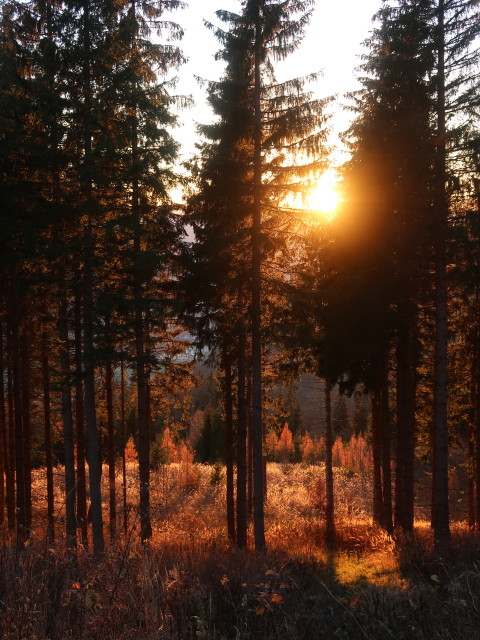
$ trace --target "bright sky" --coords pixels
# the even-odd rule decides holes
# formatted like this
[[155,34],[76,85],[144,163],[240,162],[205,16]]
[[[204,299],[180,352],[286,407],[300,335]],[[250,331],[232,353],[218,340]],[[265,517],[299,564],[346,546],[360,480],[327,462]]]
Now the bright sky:
[[[338,99],[331,109],[334,114],[331,124],[333,129],[332,144],[337,145],[337,133],[347,128],[350,115],[342,110],[343,94],[356,88],[354,69],[359,63],[359,56],[362,51],[361,44],[372,28],[372,16],[380,8],[381,0],[317,0],[313,16],[301,48],[286,61],[277,72],[278,79],[286,79],[321,70],[323,75],[314,91],[321,98],[337,93]],[[197,84],[194,77],[199,76],[207,80],[217,80],[222,76],[223,66],[213,58],[219,46],[212,32],[208,31],[203,24],[204,19],[217,24],[221,24],[215,15],[215,10],[222,9],[239,12],[241,8],[240,0],[188,0],[188,9],[176,12],[172,17],[184,27],[185,33],[182,48],[189,61],[180,71],[180,82],[177,90],[181,93],[193,95],[196,103],[194,107],[181,113],[182,130],[176,132],[183,145],[183,155],[188,156],[193,152],[196,137],[195,122],[209,122],[212,116],[205,101],[205,92]]]

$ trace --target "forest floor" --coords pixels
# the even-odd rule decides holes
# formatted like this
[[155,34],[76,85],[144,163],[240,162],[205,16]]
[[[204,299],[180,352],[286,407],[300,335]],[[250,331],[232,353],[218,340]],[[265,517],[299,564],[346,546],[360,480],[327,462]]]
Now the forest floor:
[[[138,541],[136,466],[130,462],[127,487],[128,533],[109,545],[102,562],[95,564],[90,551],[80,547],[76,562],[66,555],[62,538],[61,469],[57,469],[58,529],[56,546],[49,544],[38,530],[20,554],[4,534],[0,552],[0,637],[4,640],[45,640],[266,639],[324,639],[473,640],[480,637],[480,539],[459,522],[452,526],[452,544],[441,557],[434,554],[428,522],[418,519],[414,536],[391,538],[370,522],[371,485],[369,474],[335,471],[337,530],[337,548],[329,553],[324,543],[322,467],[290,464],[269,464],[266,515],[267,554],[261,555],[232,548],[225,539],[225,483],[214,468],[206,465],[167,465],[152,474],[153,538],[147,547]],[[43,516],[44,472],[37,470],[33,486],[37,523]],[[124,515],[119,503],[119,528]]]

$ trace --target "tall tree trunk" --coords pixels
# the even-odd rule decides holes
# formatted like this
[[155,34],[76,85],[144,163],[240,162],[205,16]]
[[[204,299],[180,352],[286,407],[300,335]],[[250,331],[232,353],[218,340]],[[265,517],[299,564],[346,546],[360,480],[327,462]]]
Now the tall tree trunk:
[[15,440],[14,413],[13,390],[13,378],[11,344],[8,327],[8,315],[7,317],[7,395],[8,417],[8,427],[7,458],[8,462],[6,482],[7,496],[7,515],[8,527],[10,531],[14,530],[16,525],[15,508],[15,503],[16,499],[15,492]]
[[87,435],[87,454],[89,470],[93,548],[97,561],[104,554],[104,540],[101,489],[101,463],[99,457],[99,440],[95,400],[95,355],[93,322],[94,316],[93,289],[94,291],[93,261],[94,251],[92,210],[93,206],[92,159],[92,135],[91,128],[92,106],[92,85],[91,70],[92,56],[91,45],[90,0],[83,0],[83,28],[84,60],[83,67],[84,113],[83,129],[84,139],[84,181],[83,185],[86,218],[84,228],[83,244],[84,262],[83,282],[84,358],[84,385],[85,419]]
[[65,460],[65,479],[66,531],[67,549],[73,554],[76,550],[76,520],[75,515],[76,497],[73,420],[70,384],[71,371],[70,366],[68,317],[68,309],[65,268],[62,263],[60,273],[58,331],[60,342],[60,366],[62,377],[61,401]]
[[329,547],[334,546],[336,537],[335,528],[334,503],[333,461],[332,459],[333,437],[332,422],[331,399],[331,386],[329,382],[325,380],[325,404],[326,416],[325,439],[325,478],[326,500],[326,510],[325,514],[326,526],[326,542]]
[[[253,450],[252,427],[252,385],[251,368],[249,367],[247,371],[247,424],[247,517],[249,522],[251,522],[253,518],[253,478],[254,474],[253,469]],[[264,466],[264,496],[266,501],[267,479]]]
[[31,378],[30,361],[31,357],[30,336],[30,332],[28,323],[24,323],[20,339],[21,361],[21,384],[22,406],[23,449],[24,458],[25,490],[25,524],[27,531],[31,531],[32,527],[32,494],[31,490],[32,484],[31,452]]
[[234,491],[233,437],[233,406],[232,383],[232,369],[230,356],[224,354],[224,361],[225,381],[224,386],[225,408],[226,446],[226,499],[227,531],[229,540],[235,542],[235,514]]
[[126,455],[125,457],[126,439],[126,430],[125,407],[125,378],[124,361],[122,355],[121,363],[120,378],[121,386],[120,392],[121,394],[120,402],[121,420],[122,455],[122,487],[123,509],[123,526],[125,535],[127,535],[128,529],[127,495]]
[[381,378],[381,408],[382,432],[382,481],[383,509],[384,527],[388,533],[393,533],[392,495],[391,455],[391,445],[390,430],[391,426],[390,419],[389,394],[388,363],[388,350],[386,350],[384,356]]
[[[105,382],[106,388],[107,422],[108,444],[108,460],[109,482],[109,499],[110,531],[110,539],[115,541],[116,535],[116,497],[115,474],[115,459],[114,436],[113,398],[113,379],[112,364],[108,355],[108,360],[106,364]],[[110,330],[106,322],[106,331]]]
[[445,15],[444,0],[438,0],[437,51],[437,124],[435,224],[435,337],[434,360],[434,404],[433,427],[433,476],[432,499],[432,525],[434,532],[435,547],[439,548],[450,538],[448,483],[448,443],[447,398],[448,383],[447,370],[448,322],[447,299],[447,272],[446,267],[447,259],[446,246],[448,207],[446,188],[446,142],[445,71]]
[[415,364],[416,360],[414,351],[415,333],[415,312],[413,303],[406,301],[399,304],[399,324],[397,332],[397,428],[395,486],[395,524],[399,526],[405,531],[413,531],[414,471],[415,429],[416,368]]
[[261,329],[261,265],[262,261],[261,248],[262,176],[262,117],[261,94],[262,34],[262,20],[260,10],[260,1],[254,2],[255,18],[254,86],[254,108],[255,114],[254,141],[252,247],[251,306],[252,371],[252,433],[254,477],[254,530],[255,550],[261,553],[265,551],[264,497],[263,429],[262,410],[262,352]]
[[371,394],[372,408],[372,442],[373,464],[373,518],[374,522],[382,526],[384,522],[383,505],[382,463],[382,432],[381,395],[378,380]]
[[[138,126],[137,108],[135,95],[136,91],[135,81],[132,85],[133,110],[131,138],[132,146],[131,162],[133,179],[132,183],[131,208],[133,232],[134,265],[133,282],[134,304],[134,325],[136,356],[137,400],[139,455],[140,494],[139,499],[140,507],[141,537],[142,541],[147,541],[152,535],[150,508],[150,467],[148,405],[148,397],[145,354],[144,298],[141,263],[142,249],[140,215],[140,185],[137,173],[139,169]],[[136,0],[131,1],[131,13],[136,20]],[[137,38],[138,25],[132,38]]]
[[5,383],[4,367],[3,319],[0,316],[0,528],[3,528],[5,520],[5,473],[7,465],[6,459],[7,457],[7,425],[5,407],[5,396],[4,381]]
[[245,326],[242,324],[239,330],[238,353],[238,401],[237,444],[237,545],[241,548],[246,548],[247,544],[247,486],[246,488],[247,477],[246,442],[247,420],[246,383],[246,345]]
[[10,348],[12,367],[12,385],[14,421],[15,455],[16,514],[16,523],[17,545],[21,549],[26,538],[25,497],[25,486],[23,436],[21,385],[21,367],[19,329],[20,321],[20,305],[18,297],[18,279],[15,267],[11,271],[10,309],[8,315],[8,337],[10,341]]
[[[77,525],[80,529],[81,535],[81,540],[84,548],[88,548],[87,496],[86,483],[85,435],[84,406],[82,357],[82,312],[81,295],[77,290],[74,300],[74,319],[75,339],[74,350],[75,372],[75,410],[76,442],[76,472],[77,494]],[[76,281],[80,282],[80,274],[76,270]]]
[[45,459],[47,487],[47,538],[51,541],[55,540],[54,515],[54,492],[53,475],[52,452],[51,425],[50,392],[50,375],[48,355],[48,340],[45,328],[42,333],[42,358],[43,392],[44,434]]

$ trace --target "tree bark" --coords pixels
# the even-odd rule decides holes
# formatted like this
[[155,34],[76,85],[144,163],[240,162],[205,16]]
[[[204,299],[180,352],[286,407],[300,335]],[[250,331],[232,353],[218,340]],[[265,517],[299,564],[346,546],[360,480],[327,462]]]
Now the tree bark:
[[243,323],[239,329],[238,350],[238,396],[237,449],[237,546],[240,548],[246,548],[247,544],[247,471],[246,446],[247,416],[248,410],[246,400],[246,343],[245,328]]
[[252,363],[252,434],[254,478],[254,530],[255,550],[260,553],[265,552],[264,497],[263,431],[262,406],[263,395],[262,384],[262,352],[261,329],[261,266],[262,260],[261,245],[262,151],[261,65],[262,61],[262,24],[260,8],[260,1],[254,2],[255,20],[254,81],[254,108],[255,114],[254,145],[252,234],[251,315]]
[[235,513],[234,490],[234,475],[233,452],[233,408],[232,385],[232,373],[231,360],[229,356],[225,355],[224,360],[225,383],[224,384],[225,410],[226,444],[226,503],[227,529],[228,537],[231,542],[235,542]]
[[128,529],[127,493],[126,457],[125,455],[126,441],[126,431],[125,408],[125,378],[124,361],[122,355],[120,372],[121,378],[121,387],[120,391],[121,395],[120,401],[121,419],[122,454],[122,488],[123,510],[123,526],[125,535],[127,535]]
[[70,381],[71,372],[70,367],[68,318],[68,307],[65,278],[65,268],[62,263],[60,271],[58,330],[60,342],[60,367],[62,376],[61,387],[61,402],[65,459],[65,499],[66,521],[66,534],[67,548],[71,554],[76,552],[76,520],[75,515],[76,495],[74,447],[74,436]]
[[23,326],[20,338],[21,362],[21,385],[22,407],[23,446],[24,464],[24,470],[25,478],[24,482],[25,490],[25,526],[28,533],[32,530],[32,494],[31,490],[32,484],[31,453],[31,374],[30,365],[31,353],[29,325],[27,321]]
[[54,495],[52,453],[50,391],[50,374],[48,354],[48,340],[45,328],[42,333],[42,363],[43,385],[43,402],[44,424],[44,437],[45,459],[47,487],[47,539],[51,541],[55,540]]
[[99,439],[96,412],[95,395],[95,354],[93,322],[94,318],[94,305],[93,300],[94,280],[92,263],[94,254],[92,209],[93,205],[93,186],[91,174],[93,166],[91,121],[92,113],[92,83],[91,72],[92,56],[91,45],[90,0],[83,0],[83,26],[84,60],[83,68],[84,112],[83,130],[84,138],[84,181],[83,185],[86,218],[84,226],[83,243],[84,264],[83,277],[83,300],[84,376],[84,389],[85,419],[87,435],[87,453],[89,472],[93,547],[95,557],[98,561],[104,553],[104,540],[101,489],[101,465],[99,457]]
[[381,377],[381,409],[382,431],[382,481],[383,509],[384,527],[388,533],[393,533],[392,495],[391,453],[391,442],[390,431],[391,425],[390,418],[389,395],[388,362],[388,353],[389,352],[385,351]]
[[0,528],[3,528],[5,520],[5,481],[7,462],[6,464],[7,452],[7,425],[5,407],[5,396],[4,383],[5,379],[4,372],[4,353],[3,330],[3,321],[0,317]]
[[[74,317],[75,339],[74,349],[75,369],[75,405],[76,447],[76,471],[77,493],[77,525],[80,529],[81,539],[84,548],[88,549],[87,495],[86,486],[85,430],[82,358],[82,313],[81,294],[76,292],[74,302]],[[80,274],[76,271],[76,280],[80,282]]]
[[[109,359],[106,364],[105,373],[106,396],[107,416],[108,452],[109,492],[110,537],[111,541],[116,540],[116,497],[115,474],[115,459],[114,436],[113,398],[113,379],[112,364]],[[106,332],[110,327],[106,326]]]
[[371,394],[372,406],[372,443],[373,465],[373,521],[382,527],[384,522],[383,505],[382,463],[382,426],[381,403],[381,393],[379,390],[378,380]]
[[325,380],[325,403],[326,415],[325,438],[325,475],[326,507],[325,515],[326,525],[326,541],[328,547],[334,547],[336,535],[335,528],[334,503],[333,461],[332,457],[333,437],[332,422],[331,399],[331,386],[329,382]]
[[447,260],[446,245],[448,206],[446,187],[446,153],[445,58],[445,15],[444,0],[438,0],[437,51],[437,126],[435,228],[435,336],[434,359],[434,404],[433,427],[433,471],[432,502],[432,525],[434,532],[435,547],[439,550],[450,537],[448,483],[448,443],[447,398],[448,382],[447,365],[448,325],[447,296]]
[[16,499],[16,523],[17,545],[19,549],[23,548],[26,537],[25,492],[24,452],[23,443],[23,425],[21,387],[21,365],[19,332],[20,328],[20,306],[18,296],[18,279],[15,267],[12,267],[11,274],[10,307],[8,315],[8,335],[10,342],[10,348],[12,367],[12,383],[14,434],[15,444],[15,477]]
[[15,439],[13,391],[13,379],[11,346],[11,342],[9,334],[8,319],[7,315],[7,395],[8,417],[8,429],[7,434],[8,438],[7,445],[7,459],[8,463],[6,480],[7,498],[7,515],[8,527],[10,531],[14,530],[16,525],[15,508],[15,503],[16,499],[15,492]]

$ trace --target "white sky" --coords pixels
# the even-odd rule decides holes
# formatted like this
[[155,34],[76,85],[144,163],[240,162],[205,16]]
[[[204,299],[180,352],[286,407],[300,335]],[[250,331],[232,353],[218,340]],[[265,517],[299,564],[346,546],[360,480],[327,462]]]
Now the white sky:
[[[372,17],[381,5],[381,0],[317,0],[313,16],[301,48],[287,60],[277,72],[278,78],[284,80],[321,70],[323,74],[315,88],[316,95],[321,98],[337,93],[338,99],[331,109],[334,115],[331,122],[332,132],[331,140],[333,145],[338,144],[338,133],[347,128],[349,116],[341,107],[343,94],[356,88],[354,70],[360,61],[358,56],[362,53],[361,43],[367,38],[372,26]],[[241,8],[240,0],[188,0],[188,9],[176,12],[171,17],[185,28],[185,35],[181,46],[189,61],[179,72],[178,93],[193,95],[196,103],[193,108],[182,111],[180,115],[181,129],[176,131],[176,136],[183,144],[183,157],[188,157],[193,152],[196,139],[195,122],[205,123],[211,121],[212,115],[206,103],[204,90],[198,87],[194,77],[199,76],[207,80],[217,80],[222,76],[223,66],[213,58],[219,46],[212,32],[204,28],[203,19],[221,25],[214,12],[221,9],[239,12]]]

